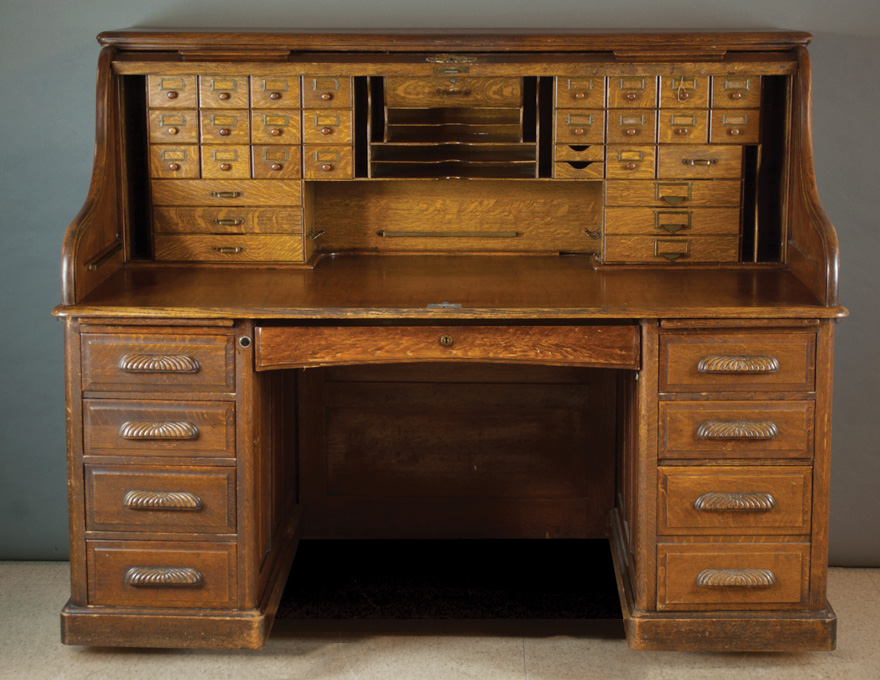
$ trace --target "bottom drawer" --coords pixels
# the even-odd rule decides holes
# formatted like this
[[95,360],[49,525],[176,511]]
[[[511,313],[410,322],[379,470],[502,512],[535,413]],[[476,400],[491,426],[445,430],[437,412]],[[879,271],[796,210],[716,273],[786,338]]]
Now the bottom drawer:
[[236,545],[230,543],[145,542],[87,541],[88,599],[90,605],[192,608],[196,607],[225,608],[233,607],[237,601],[236,558]]
[[713,543],[658,544],[658,581],[657,610],[731,610],[806,609],[809,586],[809,543],[745,543],[735,544]]
[[298,235],[216,235],[202,234],[172,235],[156,234],[154,244],[156,260],[224,263],[237,262],[267,262],[290,261],[301,262],[303,258],[303,250],[302,237]]
[[610,263],[616,262],[629,263],[733,263],[739,261],[739,236],[713,236],[689,238],[679,237],[666,238],[649,236],[606,236],[604,261]]

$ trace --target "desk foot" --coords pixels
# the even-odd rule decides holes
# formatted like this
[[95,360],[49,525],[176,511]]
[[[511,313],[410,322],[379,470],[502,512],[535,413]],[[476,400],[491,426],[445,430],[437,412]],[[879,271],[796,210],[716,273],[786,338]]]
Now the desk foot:
[[738,652],[777,652],[830,651],[836,648],[836,615],[826,601],[824,610],[799,612],[787,611],[655,612],[643,611],[635,607],[622,536],[621,522],[618,513],[613,511],[611,547],[627,642],[630,648],[640,650],[665,651]]

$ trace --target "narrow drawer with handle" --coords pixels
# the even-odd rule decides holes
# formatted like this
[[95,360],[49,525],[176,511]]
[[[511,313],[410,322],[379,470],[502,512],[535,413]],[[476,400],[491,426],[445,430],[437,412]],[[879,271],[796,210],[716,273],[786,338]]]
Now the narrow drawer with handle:
[[739,236],[704,236],[691,238],[682,236],[656,237],[650,236],[618,236],[608,235],[605,241],[604,261],[609,263],[616,262],[644,264],[719,263],[737,262],[739,257]]
[[152,182],[151,187],[154,206],[260,206],[283,205],[301,205],[301,182],[296,180],[234,180],[203,179],[186,181],[168,180],[157,180]]
[[754,535],[776,534],[805,535],[810,533],[812,473],[811,466],[782,466],[740,467],[730,466],[708,467],[660,466],[659,471],[658,532],[662,535]]
[[385,78],[385,103],[388,107],[409,108],[436,107],[518,107],[522,105],[523,94],[522,87],[522,79],[518,77],[503,77],[465,76],[454,75],[441,77],[404,77],[390,76]]
[[302,211],[294,208],[254,208],[246,207],[232,208],[216,207],[194,208],[168,206],[153,208],[153,233],[170,234],[198,233],[211,234],[302,234]]
[[681,145],[660,145],[658,152],[658,179],[736,179],[742,176],[742,146],[704,145],[695,144],[691,146]]
[[303,258],[302,235],[263,234],[231,235],[202,234],[172,235],[156,234],[154,238],[155,259],[161,261],[173,261],[218,263],[241,262],[301,262]]
[[207,532],[220,533],[234,533],[236,528],[235,505],[235,472],[233,467],[184,467],[172,469],[146,466],[113,466],[85,465],[86,529],[90,531],[157,531],[173,533]]

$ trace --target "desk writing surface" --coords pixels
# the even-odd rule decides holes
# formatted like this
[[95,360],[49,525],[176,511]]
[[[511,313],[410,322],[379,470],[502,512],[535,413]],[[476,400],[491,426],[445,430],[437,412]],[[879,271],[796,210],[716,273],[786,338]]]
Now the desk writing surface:
[[[205,318],[443,318],[571,318],[780,317],[804,315],[835,317],[845,314],[843,309],[818,306],[810,292],[790,272],[770,269],[634,269],[614,270],[594,268],[586,257],[388,256],[341,256],[321,258],[314,269],[203,268],[190,266],[130,267],[118,272],[75,307],[59,310],[60,315],[165,317],[194,316]],[[450,303],[461,308],[430,309],[429,304]]]

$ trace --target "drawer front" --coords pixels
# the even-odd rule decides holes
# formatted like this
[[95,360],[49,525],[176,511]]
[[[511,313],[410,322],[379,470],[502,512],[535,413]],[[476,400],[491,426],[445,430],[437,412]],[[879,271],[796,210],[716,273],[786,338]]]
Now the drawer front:
[[246,206],[301,205],[301,182],[293,180],[267,180],[243,182],[235,180],[218,180],[174,181],[167,180],[153,182],[151,186],[154,205],[176,206]]
[[609,146],[607,150],[607,174],[608,178],[632,179],[653,179],[656,175],[656,146]]
[[235,390],[234,373],[234,351],[233,338],[227,334],[189,334],[174,332],[161,333],[151,332],[92,332],[84,331],[81,336],[82,366],[82,390],[87,391],[163,390],[170,391],[230,392]]
[[800,458],[811,459],[813,452],[814,402],[796,402],[768,401],[730,402],[680,402],[664,401],[659,404],[660,426],[660,458],[699,458],[728,459]]
[[555,108],[602,108],[605,104],[605,79],[601,77],[556,77],[556,93]]
[[227,235],[207,234],[175,235],[155,234],[154,239],[154,258],[159,261],[203,262],[218,263],[245,262],[300,262],[303,258],[302,235],[254,234],[243,235],[233,234]]
[[804,535],[810,533],[812,468],[808,466],[716,467],[661,467],[659,468],[658,533],[665,535],[797,534]]
[[707,110],[672,110],[660,111],[658,139],[661,144],[707,144],[709,137],[709,115]]
[[247,179],[251,177],[250,150],[249,145],[215,145],[211,144],[201,146],[201,155],[202,167],[201,176],[206,179]]
[[248,112],[244,110],[217,110],[209,109],[200,111],[200,141],[204,144],[230,144],[247,145],[250,140],[250,129]]
[[674,76],[660,76],[660,108],[707,108],[709,104],[709,92],[710,80],[708,76],[678,75]]
[[302,104],[304,108],[350,108],[352,104],[352,85],[350,77],[315,76],[304,76],[302,83]]
[[610,77],[608,81],[608,108],[643,108],[653,109],[657,104],[657,76],[630,76]]
[[522,105],[522,79],[517,77],[474,77],[458,75],[438,77],[386,77],[384,82],[385,88],[385,102],[388,107],[403,108],[444,107],[518,107]]
[[725,77],[715,76],[713,80],[712,108],[759,108],[761,103],[761,76],[729,76]]
[[303,142],[309,144],[350,144],[352,140],[352,131],[351,112],[347,110],[303,110]]
[[271,234],[276,233],[297,234],[302,232],[302,212],[298,209],[272,208],[214,208],[155,207],[153,211],[153,232],[169,234],[190,233],[221,234]]
[[609,262],[664,264],[679,263],[731,263],[739,261],[739,238],[735,236],[703,236],[691,238],[680,236],[661,237],[645,236],[607,236],[605,240],[604,261]]
[[[739,207],[741,194],[741,182],[732,180],[700,181],[610,181],[606,183],[606,205],[613,206],[680,207]],[[611,170],[611,164],[609,160],[609,178]]]
[[202,75],[199,79],[199,105],[203,108],[217,108],[246,109],[249,104],[249,80],[248,76]]
[[301,147],[297,146],[263,145],[253,145],[252,150],[252,157],[253,177],[259,179],[295,179],[301,177]]
[[556,145],[555,150],[555,161],[596,161],[601,162],[605,160],[605,147],[601,145]]
[[611,110],[607,111],[608,121],[608,130],[607,141],[611,144],[654,144],[656,135],[656,110],[638,110],[624,109],[622,110]]
[[305,146],[303,150],[303,178],[308,179],[324,180],[339,179],[351,179],[353,175],[352,150],[350,146]]
[[712,115],[712,132],[710,141],[714,144],[758,144],[760,135],[760,112],[756,110],[713,110]]
[[147,82],[148,103],[150,107],[173,108],[184,108],[195,109],[198,105],[198,85],[196,76],[176,76],[148,75]]
[[810,545],[806,543],[696,544],[691,543],[669,544],[660,543],[658,547],[658,610],[732,610],[803,609],[807,608]]
[[293,145],[301,143],[301,115],[299,110],[252,110],[251,115],[251,140],[253,144]]
[[605,140],[604,130],[605,114],[604,110],[572,109],[557,109],[556,114],[556,144],[602,144]]
[[149,138],[151,144],[161,143],[174,145],[185,144],[195,144],[199,142],[198,113],[195,109],[185,110],[154,109],[149,112]]
[[234,404],[227,402],[132,401],[87,399],[84,403],[84,439],[85,455],[110,455],[220,457],[231,458],[235,456]]
[[154,178],[169,179],[196,179],[200,177],[200,151],[198,145],[174,145],[150,145],[150,176]]
[[253,75],[251,79],[251,106],[255,109],[268,108],[281,109],[300,108],[300,77],[295,75],[288,76],[268,75]]
[[816,335],[810,332],[760,333],[732,333],[713,333],[699,336],[668,334],[661,335],[660,360],[660,392],[745,391],[813,391],[814,385]]
[[739,235],[740,214],[738,209],[717,208],[691,209],[606,208],[605,218],[607,234],[620,234],[645,235],[649,234],[714,235]]
[[554,177],[558,179],[602,179],[604,176],[604,163],[600,162],[582,161],[564,161],[555,163]]
[[660,146],[658,152],[658,178],[710,179],[729,178],[740,178],[742,173],[742,148],[738,146],[722,146],[694,145],[692,146]]
[[214,543],[122,541],[87,541],[88,596],[90,605],[185,608],[232,608],[237,599],[236,548],[233,543]]
[[259,327],[256,333],[256,365],[258,370],[286,366],[312,366],[342,364],[435,361],[445,360],[598,366],[637,368],[639,363],[639,339],[637,326],[606,326],[438,327]]
[[85,465],[86,529],[93,531],[158,531],[176,533],[204,532],[233,533],[236,527],[235,506],[235,473],[232,467],[190,467],[172,470],[145,466],[105,466]]

